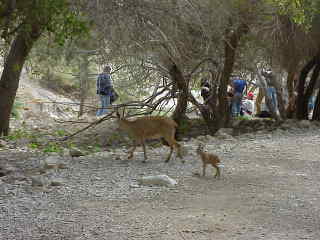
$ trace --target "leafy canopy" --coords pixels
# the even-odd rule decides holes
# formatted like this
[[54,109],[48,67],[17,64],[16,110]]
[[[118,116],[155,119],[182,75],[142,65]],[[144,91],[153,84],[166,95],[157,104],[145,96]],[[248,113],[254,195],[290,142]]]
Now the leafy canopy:
[[42,31],[47,31],[54,34],[56,40],[59,44],[63,44],[66,39],[78,36],[88,32],[87,22],[84,14],[77,10],[76,5],[67,0],[20,0],[14,1],[10,0],[0,1],[0,30],[2,38],[7,39],[22,30],[26,31],[30,31],[31,27],[37,27]]

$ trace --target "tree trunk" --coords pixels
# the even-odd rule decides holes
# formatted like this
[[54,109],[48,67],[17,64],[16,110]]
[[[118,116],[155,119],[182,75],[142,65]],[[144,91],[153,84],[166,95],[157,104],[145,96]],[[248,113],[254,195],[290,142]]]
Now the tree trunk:
[[13,104],[16,96],[16,92],[18,88],[20,75],[25,61],[32,47],[34,42],[38,39],[41,33],[37,26],[31,26],[30,33],[25,31],[20,31],[12,43],[10,49],[9,53],[5,61],[3,72],[0,81],[0,136],[9,134],[9,126],[10,116],[12,109]]
[[219,100],[219,115],[216,119],[216,124],[218,129],[222,127],[226,127],[230,119],[230,116],[227,95],[227,88],[230,81],[229,81],[233,68],[235,60],[236,51],[240,41],[241,37],[248,32],[248,27],[246,24],[242,24],[234,31],[228,29],[226,33],[225,48],[224,47],[225,54],[224,67],[223,69],[218,92]]
[[295,66],[290,68],[288,72],[287,82],[288,98],[288,104],[286,110],[286,117],[289,118],[293,118],[295,110],[295,88],[298,77],[297,75],[297,71],[298,65]]
[[313,71],[312,76],[310,80],[309,84],[305,92],[304,99],[304,101],[303,101],[306,106],[307,110],[307,120],[308,118],[309,113],[308,108],[309,100],[313,93],[319,77],[320,69],[320,57]]
[[315,83],[316,79],[316,75],[319,75],[319,66],[316,66],[317,70],[315,69],[313,74],[306,92],[305,91],[305,87],[306,79],[309,73],[314,67],[315,65],[319,65],[320,63],[320,56],[318,52],[317,56],[316,56],[305,65],[300,74],[298,85],[298,90],[296,114],[297,119],[308,119],[308,101],[310,96],[311,96]]
[[80,80],[80,105],[79,110],[78,117],[81,117],[84,113],[84,107],[85,101],[87,97],[88,87],[88,76],[89,68],[88,70],[89,64],[88,56],[89,55],[85,54],[81,57],[80,72],[79,76]]
[[261,88],[259,88],[258,93],[256,99],[256,113],[258,116],[261,112],[261,105],[263,98],[264,97],[263,92]]
[[175,82],[178,89],[179,90],[178,99],[177,105],[172,116],[172,118],[176,121],[178,125],[182,120],[186,118],[186,112],[188,100],[188,83],[186,79],[184,77],[182,73],[175,63],[170,68],[169,72],[172,79]]

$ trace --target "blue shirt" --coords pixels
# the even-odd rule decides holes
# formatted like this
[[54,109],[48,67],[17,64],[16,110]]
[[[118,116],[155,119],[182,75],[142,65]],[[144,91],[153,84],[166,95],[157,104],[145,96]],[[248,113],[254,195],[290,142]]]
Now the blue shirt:
[[235,93],[240,93],[242,94],[246,86],[246,80],[240,79],[235,79],[234,81],[233,79],[233,84]]
[[111,78],[110,74],[104,73],[100,73],[97,80],[97,90],[104,93],[104,95],[111,95],[111,91],[112,85]]

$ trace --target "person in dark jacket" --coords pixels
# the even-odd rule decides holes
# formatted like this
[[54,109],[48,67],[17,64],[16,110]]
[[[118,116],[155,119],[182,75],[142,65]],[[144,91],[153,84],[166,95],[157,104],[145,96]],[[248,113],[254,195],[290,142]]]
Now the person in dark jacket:
[[112,93],[112,82],[110,72],[111,74],[111,68],[110,66],[106,66],[103,71],[103,72],[99,74],[96,85],[97,87],[97,94],[99,95],[101,103],[101,108],[99,108],[96,114],[96,116],[101,116],[107,114],[108,110],[107,107],[111,104],[110,100]]
[[210,85],[208,80],[206,79],[202,79],[201,82],[201,93],[200,93],[203,99],[204,103],[205,104],[206,104],[210,96]]

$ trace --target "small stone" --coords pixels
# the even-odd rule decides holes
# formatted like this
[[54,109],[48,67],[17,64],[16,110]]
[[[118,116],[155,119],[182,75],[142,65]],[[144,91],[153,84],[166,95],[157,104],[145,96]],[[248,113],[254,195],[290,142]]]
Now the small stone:
[[69,150],[69,153],[71,157],[78,157],[86,155],[80,150],[76,148],[73,148]]
[[62,186],[64,183],[63,179],[59,178],[53,178],[52,180],[51,178],[50,186]]
[[312,123],[308,120],[301,120],[300,122],[299,120],[298,126],[301,128],[310,128],[311,124]]
[[32,176],[31,178],[32,182],[32,186],[35,187],[41,187],[45,185],[45,183],[43,177],[39,176]]
[[52,169],[56,168],[57,169],[61,163],[60,162],[61,160],[59,156],[53,155],[55,156],[50,156],[45,159],[43,164],[45,169]]
[[0,140],[0,148],[7,147],[7,142],[1,139]]

